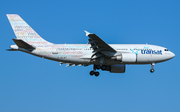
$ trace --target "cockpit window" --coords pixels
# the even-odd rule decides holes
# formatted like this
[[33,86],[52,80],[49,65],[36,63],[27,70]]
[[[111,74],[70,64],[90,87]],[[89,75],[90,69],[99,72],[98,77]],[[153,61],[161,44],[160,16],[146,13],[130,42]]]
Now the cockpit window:
[[168,49],[164,49],[164,51],[168,51]]

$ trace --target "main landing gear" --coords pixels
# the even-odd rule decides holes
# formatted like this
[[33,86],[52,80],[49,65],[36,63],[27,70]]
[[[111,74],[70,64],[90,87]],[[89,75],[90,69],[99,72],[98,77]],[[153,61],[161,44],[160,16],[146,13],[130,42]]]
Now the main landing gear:
[[100,69],[102,67],[99,65],[95,65],[94,64],[93,69],[94,70],[90,71],[90,75],[92,76],[95,75],[96,77],[99,76],[100,73],[97,71],[96,70],[96,69]]
[[155,64],[156,63],[152,63],[151,66],[150,72],[153,73],[155,70],[153,68]]
[[106,67],[102,65],[104,61],[104,57],[101,57],[100,60],[100,65],[93,65],[93,69],[90,73],[91,77],[93,75],[97,76],[95,77],[99,76],[100,73],[97,71],[96,70],[96,69],[100,70],[98,69],[105,70],[106,68]]
[[95,75],[96,77],[99,76],[99,72],[92,70],[90,73],[91,76]]

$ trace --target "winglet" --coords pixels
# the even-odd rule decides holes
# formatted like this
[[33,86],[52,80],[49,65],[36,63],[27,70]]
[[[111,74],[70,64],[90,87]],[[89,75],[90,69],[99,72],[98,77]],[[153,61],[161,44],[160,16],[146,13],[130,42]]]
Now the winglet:
[[86,34],[87,37],[89,34],[92,34],[88,32],[89,31],[84,30]]

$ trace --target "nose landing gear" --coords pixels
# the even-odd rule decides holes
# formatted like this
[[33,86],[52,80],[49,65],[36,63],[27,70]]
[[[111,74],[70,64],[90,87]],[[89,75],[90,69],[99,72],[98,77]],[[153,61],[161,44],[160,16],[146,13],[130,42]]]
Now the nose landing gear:
[[155,64],[156,63],[152,63],[151,66],[150,72],[153,73],[155,70],[153,68]]

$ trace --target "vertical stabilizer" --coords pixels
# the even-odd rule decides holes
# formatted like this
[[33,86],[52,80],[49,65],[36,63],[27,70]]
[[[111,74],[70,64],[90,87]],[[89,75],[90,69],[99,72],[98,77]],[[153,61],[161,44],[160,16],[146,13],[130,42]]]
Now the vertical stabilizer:
[[7,16],[14,32],[17,38],[17,39],[21,39],[29,44],[37,46],[35,45],[42,45],[53,44],[49,42],[40,37],[25,21],[18,15],[16,14],[7,14]]

